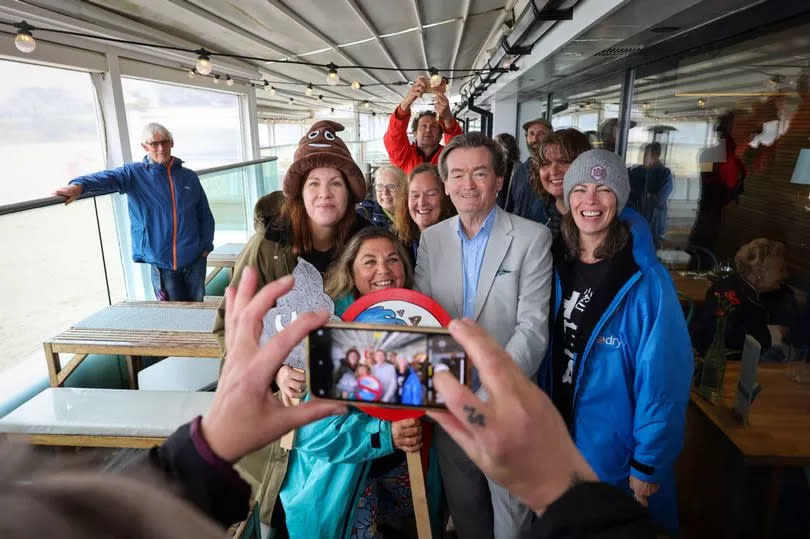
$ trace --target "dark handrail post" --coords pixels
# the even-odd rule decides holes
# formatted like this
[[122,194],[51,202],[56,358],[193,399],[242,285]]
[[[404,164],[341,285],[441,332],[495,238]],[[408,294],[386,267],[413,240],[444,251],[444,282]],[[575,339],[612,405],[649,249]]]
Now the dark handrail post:
[[622,93],[619,113],[618,132],[615,151],[618,155],[624,158],[626,154],[629,132],[629,127],[631,123],[632,103],[634,94],[635,68],[631,68],[626,71],[622,88]]

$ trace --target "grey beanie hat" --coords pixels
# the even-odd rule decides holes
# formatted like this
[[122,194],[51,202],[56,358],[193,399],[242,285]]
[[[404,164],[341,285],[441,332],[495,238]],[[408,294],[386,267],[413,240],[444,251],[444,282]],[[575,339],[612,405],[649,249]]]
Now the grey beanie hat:
[[570,165],[564,176],[564,201],[566,208],[570,209],[569,196],[575,186],[586,183],[595,183],[605,185],[611,188],[617,197],[617,214],[621,213],[625,206],[630,193],[630,188],[628,172],[624,160],[613,152],[602,149],[591,149],[579,155]]

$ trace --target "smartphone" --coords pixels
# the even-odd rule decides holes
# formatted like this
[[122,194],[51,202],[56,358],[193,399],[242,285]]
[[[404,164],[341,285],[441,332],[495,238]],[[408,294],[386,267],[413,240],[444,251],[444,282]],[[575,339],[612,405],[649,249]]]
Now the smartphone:
[[307,378],[310,393],[313,397],[367,405],[416,408],[446,408],[443,400],[433,387],[433,376],[438,372],[446,371],[468,386],[468,363],[464,349],[452,338],[446,329],[335,322],[313,331],[308,335]]

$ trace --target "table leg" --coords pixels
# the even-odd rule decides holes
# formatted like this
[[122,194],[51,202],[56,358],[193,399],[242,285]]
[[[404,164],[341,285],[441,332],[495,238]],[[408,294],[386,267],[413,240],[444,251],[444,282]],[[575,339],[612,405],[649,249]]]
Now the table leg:
[[127,364],[128,373],[130,389],[138,389],[138,373],[141,369],[141,356],[135,356],[127,355],[125,357]]
[[61,366],[59,356],[59,354],[53,351],[53,346],[49,343],[43,343],[47,367],[48,367],[49,379],[51,387],[58,387],[59,383],[58,379],[58,375],[61,370]]

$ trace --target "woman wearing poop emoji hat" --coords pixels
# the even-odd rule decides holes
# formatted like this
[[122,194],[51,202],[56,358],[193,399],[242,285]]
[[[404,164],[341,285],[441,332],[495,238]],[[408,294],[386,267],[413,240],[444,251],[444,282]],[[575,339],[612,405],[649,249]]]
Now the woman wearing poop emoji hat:
[[[255,215],[261,214],[265,227],[258,226],[235,264],[231,286],[237,286],[244,268],[251,265],[258,270],[259,288],[276,279],[292,273],[300,256],[323,273],[355,232],[370,224],[354,211],[355,204],[364,199],[366,191],[365,178],[344,143],[336,134],[345,128],[337,122],[323,120],[314,123],[300,141],[294,156],[294,161],[286,172],[282,188],[284,198],[277,215],[264,215],[269,206],[277,206],[268,202],[275,194],[267,194],[256,203]],[[224,354],[223,338],[225,302],[219,304],[214,329]]]

